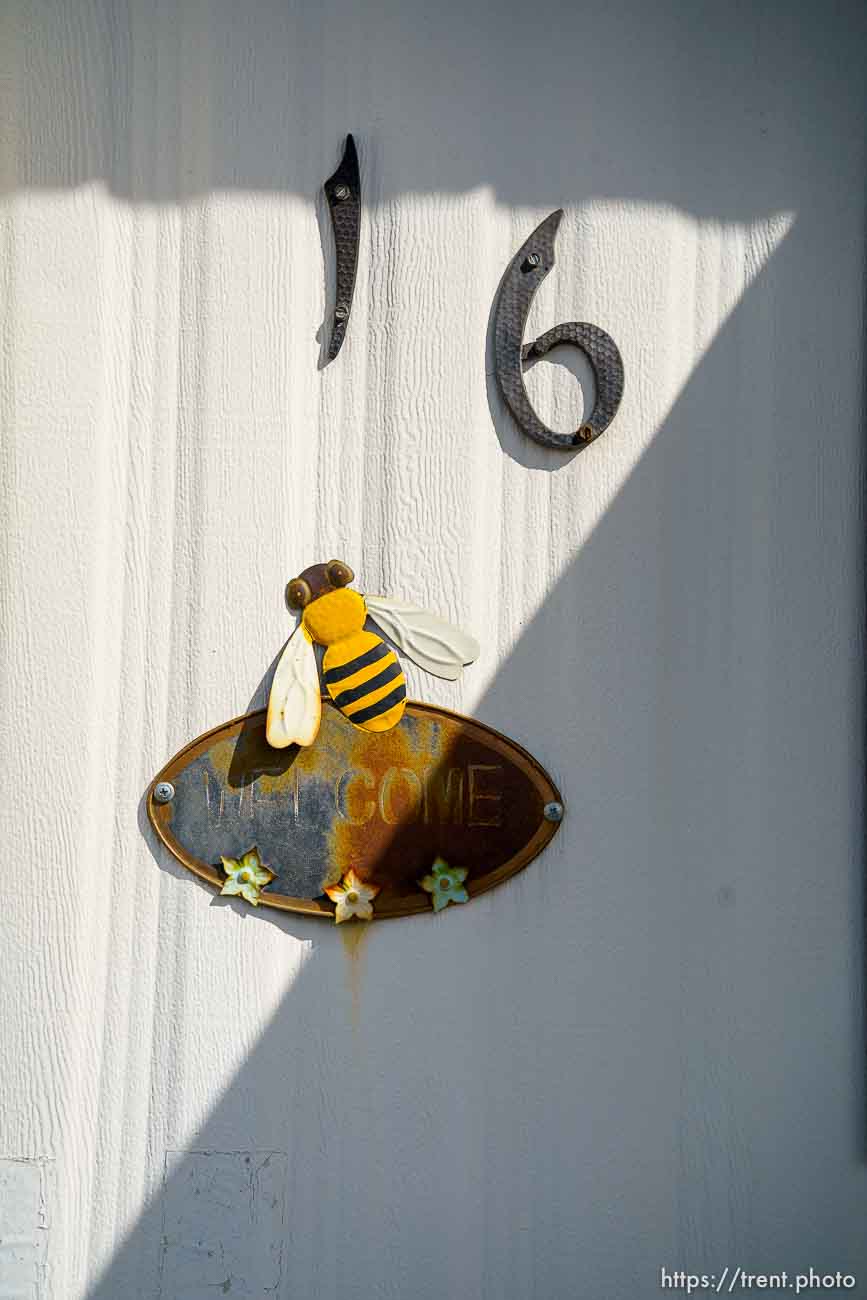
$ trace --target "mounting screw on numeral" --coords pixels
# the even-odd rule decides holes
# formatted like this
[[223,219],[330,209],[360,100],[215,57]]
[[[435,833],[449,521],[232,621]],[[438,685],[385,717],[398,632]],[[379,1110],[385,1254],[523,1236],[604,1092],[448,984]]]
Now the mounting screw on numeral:
[[[529,310],[534,294],[554,264],[554,241],[563,214],[562,209],[554,212],[542,222],[517,252],[501,284],[494,315],[495,366],[498,384],[511,413],[526,434],[545,446],[565,450],[587,445],[603,433],[615,416],[623,394],[624,374],[622,358],[614,340],[597,325],[579,322],[559,324],[526,346],[522,342]],[[525,387],[523,373],[525,361],[543,356],[554,347],[562,344],[577,347],[588,357],[596,379],[596,399],[592,412],[575,433],[563,434],[553,431],[539,418],[530,401]]]

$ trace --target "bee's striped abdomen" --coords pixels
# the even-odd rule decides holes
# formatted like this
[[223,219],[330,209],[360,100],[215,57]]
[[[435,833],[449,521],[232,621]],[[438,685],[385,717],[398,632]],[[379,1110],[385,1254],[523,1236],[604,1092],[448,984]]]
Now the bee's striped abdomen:
[[399,722],[404,712],[406,692],[405,678],[394,652],[375,633],[360,631],[328,647],[323,660],[323,681],[332,700],[348,719],[365,731],[388,731]]

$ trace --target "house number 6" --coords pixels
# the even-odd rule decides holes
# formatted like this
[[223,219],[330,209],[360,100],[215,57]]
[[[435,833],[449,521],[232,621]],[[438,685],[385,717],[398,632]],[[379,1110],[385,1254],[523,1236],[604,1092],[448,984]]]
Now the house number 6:
[[[494,316],[496,375],[501,392],[514,418],[526,434],[545,446],[562,449],[585,446],[603,433],[615,416],[623,394],[624,382],[623,362],[616,343],[604,330],[592,324],[573,322],[556,325],[530,344],[523,345],[523,335],[531,302],[536,291],[554,264],[554,241],[564,211],[560,209],[552,213],[541,223],[517,252],[501,284]],[[560,344],[569,344],[578,348],[588,357],[596,379],[596,399],[592,412],[575,433],[555,433],[539,418],[530,401],[524,385],[523,370],[526,361],[544,356],[549,350]]]

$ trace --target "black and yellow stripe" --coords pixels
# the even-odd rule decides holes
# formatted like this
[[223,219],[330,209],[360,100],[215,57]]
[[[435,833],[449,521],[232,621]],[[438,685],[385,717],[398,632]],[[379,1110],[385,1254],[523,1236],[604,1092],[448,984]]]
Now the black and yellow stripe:
[[326,651],[323,663],[323,682],[334,703],[352,723],[367,731],[386,731],[400,721],[405,707],[406,687],[404,675],[394,652],[374,633],[361,631],[330,645]]

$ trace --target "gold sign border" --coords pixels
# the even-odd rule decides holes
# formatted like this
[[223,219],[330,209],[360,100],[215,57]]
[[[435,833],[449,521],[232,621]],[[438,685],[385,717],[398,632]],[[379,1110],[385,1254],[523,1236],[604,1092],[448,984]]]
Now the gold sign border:
[[[175,775],[208,748],[215,737],[241,727],[250,720],[264,717],[267,710],[255,710],[212,728],[187,744],[170,759],[152,781],[147,794],[147,814],[153,829],[166,848],[185,868],[216,889],[220,890],[226,878],[222,873],[188,854],[171,832],[171,803],[158,803],[154,797],[154,788],[161,782],[172,782]],[[538,789],[542,805],[562,802],[562,796],[547,772],[535,758],[518,743],[483,723],[450,710],[421,702],[407,701],[407,711],[417,716],[440,717],[460,724],[465,731],[522,771]],[[531,838],[519,851],[493,871],[466,881],[464,885],[471,897],[476,897],[499,885],[522,870],[540,854],[557,832],[560,821],[542,818]],[[297,898],[265,891],[260,897],[261,904],[290,912],[333,920],[334,906],[326,901]],[[419,890],[419,895],[384,901],[375,910],[374,919],[386,919],[432,912],[429,896]]]

